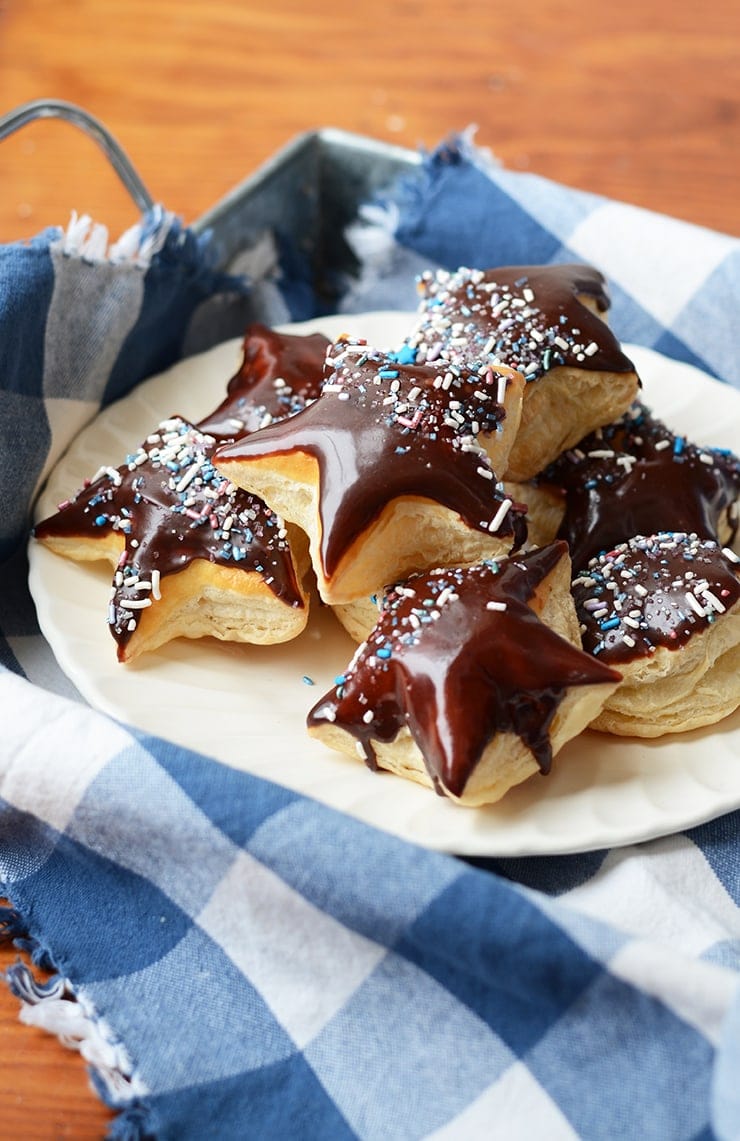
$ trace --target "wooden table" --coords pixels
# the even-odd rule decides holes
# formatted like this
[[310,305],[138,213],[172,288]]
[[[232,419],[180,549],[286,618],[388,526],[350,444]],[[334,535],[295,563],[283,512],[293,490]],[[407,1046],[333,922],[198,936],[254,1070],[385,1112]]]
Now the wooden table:
[[[740,235],[740,7],[735,0],[719,0],[701,10],[660,0],[623,0],[617,5],[532,0],[525,6],[466,0],[443,4],[438,0],[387,0],[350,4],[293,0],[159,0],[156,4],[135,0],[5,0],[0,7],[0,113],[28,99],[51,97],[77,102],[102,120],[125,147],[152,195],[190,223],[300,131],[332,125],[403,145],[432,147],[450,132],[477,123],[477,139],[511,169],[534,171],[557,180]],[[113,238],[135,220],[135,208],[94,144],[64,122],[34,124],[0,145],[0,241],[23,238],[50,224],[66,224],[72,208],[107,224]],[[103,1137],[109,1116],[90,1092],[81,1059],[44,1034],[18,1025],[16,1001],[0,986],[0,1081],[4,1136],[28,1139]],[[16,951],[0,952],[0,967],[14,960]]]

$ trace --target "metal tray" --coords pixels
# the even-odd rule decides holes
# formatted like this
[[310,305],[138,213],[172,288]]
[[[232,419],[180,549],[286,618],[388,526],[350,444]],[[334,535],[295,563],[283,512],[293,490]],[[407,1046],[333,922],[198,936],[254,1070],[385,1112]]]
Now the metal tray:
[[[419,167],[420,156],[413,151],[340,130],[327,128],[300,134],[190,226],[198,234],[210,233],[217,268],[239,273],[245,253],[253,249],[267,234],[298,253],[321,312],[331,312],[340,298],[342,285],[356,268],[356,260],[344,236],[348,225],[357,217],[360,205],[402,175]],[[84,130],[101,148],[142,212],[155,203],[122,147],[102,123],[79,106],[60,100],[40,100],[25,104],[0,118],[0,140],[38,118],[61,118]],[[240,305],[236,302],[227,320],[235,333],[242,331]],[[221,330],[222,335],[230,335],[229,328]]]

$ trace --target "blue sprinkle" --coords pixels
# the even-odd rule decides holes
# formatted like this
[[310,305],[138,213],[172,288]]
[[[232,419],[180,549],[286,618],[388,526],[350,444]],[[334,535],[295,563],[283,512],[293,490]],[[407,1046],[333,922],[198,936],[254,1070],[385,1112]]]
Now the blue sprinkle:
[[101,526],[105,525],[108,521],[108,517],[104,514],[100,514],[95,518],[94,522],[96,526]]
[[680,455],[683,451],[685,442],[683,437],[676,437],[674,441],[673,449],[674,455]]
[[391,649],[387,647],[380,647],[376,652],[377,657],[383,659],[388,659],[391,657],[392,653]]
[[340,686],[344,684],[347,680],[345,675],[339,674],[334,679],[334,685]]
[[395,354],[395,359],[401,364],[413,364],[416,359],[416,350],[409,346],[405,345]]
[[398,378],[399,374],[398,370],[385,368],[381,368],[383,369],[378,370],[378,376],[383,379],[393,379]]
[[621,620],[617,617],[615,617],[600,623],[600,629],[603,631],[607,631],[615,628],[619,626]]
[[303,683],[309,686],[313,686],[315,684],[312,678],[305,674],[302,679]]

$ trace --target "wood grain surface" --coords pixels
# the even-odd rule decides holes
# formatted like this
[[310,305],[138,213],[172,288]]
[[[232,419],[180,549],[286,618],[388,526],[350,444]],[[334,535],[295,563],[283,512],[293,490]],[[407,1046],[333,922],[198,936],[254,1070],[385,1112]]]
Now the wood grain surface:
[[[563,182],[740,236],[740,7],[735,0],[718,0],[702,8],[660,0],[622,0],[616,4],[537,0],[511,5],[482,0],[376,0],[372,3],[231,0],[69,0],[0,0],[0,114],[27,100],[45,97],[75,101],[102,120],[128,152],[153,197],[191,222],[300,132],[324,126],[340,127],[402,145],[432,147],[451,132],[477,124],[476,140],[512,169],[532,171]],[[73,208],[107,224],[113,238],[136,219],[136,210],[96,146],[76,129],[59,121],[34,124],[0,144],[0,242],[27,237],[50,224],[65,224]],[[47,1036],[17,1023],[17,1001],[0,985],[0,1085],[3,1137],[27,1139],[103,1137],[110,1117],[90,1091],[81,1059]],[[16,958],[15,950],[0,949],[0,969]]]

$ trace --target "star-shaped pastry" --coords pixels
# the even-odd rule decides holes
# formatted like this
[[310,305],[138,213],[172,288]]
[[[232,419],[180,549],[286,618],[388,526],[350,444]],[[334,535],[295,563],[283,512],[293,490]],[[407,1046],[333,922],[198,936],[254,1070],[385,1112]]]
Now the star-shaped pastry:
[[198,423],[200,430],[220,441],[234,439],[299,411],[319,395],[325,358],[330,341],[319,333],[306,335],[281,333],[259,323],[248,326],[243,342],[242,362],[238,371],[229,381],[225,399],[213,412]]
[[320,594],[326,603],[345,602],[370,593],[408,572],[448,561],[465,562],[517,548],[525,537],[523,509],[507,496],[498,478],[517,430],[523,380],[513,370],[404,365],[395,355],[379,353],[360,342],[341,340],[328,354],[321,396],[300,413],[218,449],[213,458],[220,471],[238,485],[261,497],[286,519],[300,526],[308,535]]
[[199,637],[207,634],[226,639],[260,642],[282,641],[294,636],[306,625],[307,601],[301,584],[302,572],[291,550],[283,522],[258,499],[234,487],[214,468],[211,457],[216,441],[179,416],[163,421],[119,468],[103,467],[73,499],[60,505],[59,512],[35,526],[35,537],[57,552],[79,560],[107,558],[115,567],[107,620],[117,644],[119,661],[127,662],[177,636]]
[[328,694],[316,704],[308,716],[309,731],[333,747],[351,754],[354,747],[371,767],[382,767],[435,786],[438,791],[468,804],[491,802],[538,769],[546,774],[559,747],[587,725],[619,681],[619,674],[582,651],[570,592],[570,566],[565,543],[558,542],[524,554],[463,569],[441,569],[410,577],[386,593],[376,627]]
[[737,503],[740,492],[740,460],[727,450],[698,446],[671,431],[639,401],[619,420],[587,436],[543,472],[537,483],[563,492],[566,512],[557,535],[568,542],[575,571],[583,569],[591,558],[637,535],[651,535],[661,531],[683,532],[719,542],[720,546],[732,544],[737,532]]
[[462,267],[453,272],[442,270],[422,274],[419,280],[420,301],[418,322],[405,342],[417,364],[443,360],[453,364],[503,364],[521,371],[526,381],[520,431],[509,458],[507,480],[528,480],[587,432],[616,418],[636,398],[639,382],[633,366],[605,321],[610,302],[603,276],[589,265],[499,266],[485,270]]

